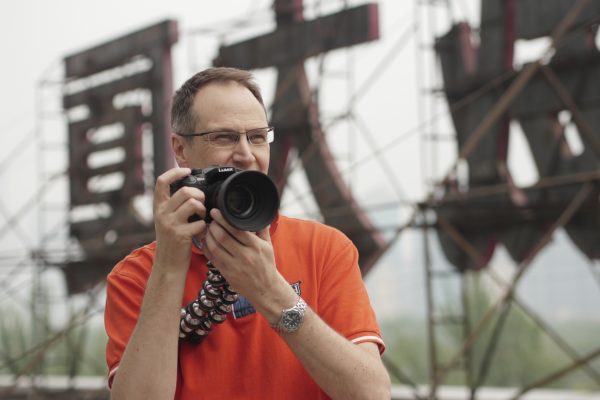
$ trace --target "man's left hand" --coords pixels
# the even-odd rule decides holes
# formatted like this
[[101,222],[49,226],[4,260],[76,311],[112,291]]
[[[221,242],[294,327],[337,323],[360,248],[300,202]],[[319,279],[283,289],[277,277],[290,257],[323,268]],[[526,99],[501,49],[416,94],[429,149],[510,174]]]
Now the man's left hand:
[[214,221],[208,227],[205,239],[205,251],[208,258],[227,280],[233,290],[248,298],[252,302],[259,301],[272,287],[281,281],[281,277],[276,267],[274,253],[269,231],[269,226],[255,233],[237,229],[227,222],[220,211],[215,208],[209,212]]

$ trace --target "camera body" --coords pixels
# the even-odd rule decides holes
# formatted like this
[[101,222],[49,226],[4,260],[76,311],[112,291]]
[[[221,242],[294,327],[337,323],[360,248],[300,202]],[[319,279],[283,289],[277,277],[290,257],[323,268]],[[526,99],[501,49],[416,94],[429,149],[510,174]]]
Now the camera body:
[[[191,174],[171,184],[170,189],[171,195],[183,187],[196,187],[205,193],[206,222],[211,223],[210,211],[213,207],[219,209],[227,222],[239,229],[254,232],[260,230],[269,225],[276,216],[279,205],[279,195],[276,186],[268,176],[258,171],[244,171],[231,166],[213,166],[202,169],[192,169]],[[193,215],[189,218],[190,222],[199,220],[201,216]]]

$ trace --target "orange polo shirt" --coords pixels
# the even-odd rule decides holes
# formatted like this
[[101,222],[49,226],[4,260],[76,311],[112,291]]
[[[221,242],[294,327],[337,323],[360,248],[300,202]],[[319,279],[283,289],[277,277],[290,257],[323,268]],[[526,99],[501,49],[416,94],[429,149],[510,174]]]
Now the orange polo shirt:
[[[328,398],[308,374],[284,341],[254,309],[252,305],[242,300],[235,304],[225,323],[213,327],[213,331],[198,345],[180,341],[178,360],[178,374],[176,399],[307,399],[323,399]],[[271,238],[279,271],[309,305],[329,326],[354,343],[375,342],[383,353],[384,347],[379,328],[360,274],[357,250],[349,239],[336,229],[318,223],[279,216],[271,226]],[[135,326],[143,298],[144,289],[152,267],[155,247],[152,243],[133,252],[118,264],[108,276],[105,326],[109,338],[106,351],[110,386],[130,336]],[[206,258],[194,247],[181,306],[186,305],[193,300],[206,277]]]

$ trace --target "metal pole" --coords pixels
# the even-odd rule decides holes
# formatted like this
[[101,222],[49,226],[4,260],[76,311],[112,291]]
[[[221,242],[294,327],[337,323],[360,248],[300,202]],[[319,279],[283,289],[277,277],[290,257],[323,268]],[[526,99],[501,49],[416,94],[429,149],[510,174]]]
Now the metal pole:
[[[433,288],[433,275],[430,249],[428,224],[424,223],[422,228],[423,236],[423,246],[425,267],[426,295],[426,301],[428,317],[427,319],[428,325],[429,359],[430,375],[432,384],[431,384],[429,396],[431,400],[436,399],[437,383],[435,378],[438,374],[438,365],[435,324],[435,310]],[[421,210],[423,220],[427,221],[427,209]]]
[[511,400],[515,400],[519,398],[524,394],[535,388],[543,386],[550,382],[554,381],[567,374],[581,365],[586,364],[592,360],[600,355],[600,348],[599,348],[573,363],[527,386],[517,393]]
[[577,106],[573,98],[552,69],[546,66],[542,66],[541,71],[562,102],[570,111],[585,141],[592,149],[599,158],[600,156],[600,140]]

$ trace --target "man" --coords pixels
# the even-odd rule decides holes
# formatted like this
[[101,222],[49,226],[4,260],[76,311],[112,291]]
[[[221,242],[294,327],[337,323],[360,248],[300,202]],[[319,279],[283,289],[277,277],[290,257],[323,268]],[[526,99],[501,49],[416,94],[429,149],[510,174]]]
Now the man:
[[[273,138],[260,92],[248,72],[229,68],[212,68],[194,75],[174,95],[172,109],[172,145],[179,168],[169,170],[159,177],[156,184],[154,206],[156,242],[135,251],[116,266],[108,277],[105,323],[109,339],[106,351],[112,399],[284,399],[355,398],[384,399],[390,397],[390,381],[379,355],[385,348],[359,272],[357,251],[350,241],[338,231],[315,222],[303,221],[278,216],[269,227],[255,233],[237,230],[226,222],[218,209],[210,210],[213,221],[208,225],[203,221],[187,222],[191,214],[205,216],[204,193],[197,188],[185,187],[170,195],[169,184],[190,174],[190,168],[224,165],[267,173],[269,164],[269,143]],[[236,292],[252,305],[241,313],[231,313],[223,324],[215,326],[202,342],[195,344],[179,339],[180,309],[195,298],[206,276],[208,260],[214,265]],[[282,329],[282,317],[292,312],[302,316],[288,329]],[[202,251],[193,245],[193,237],[201,239]]]

